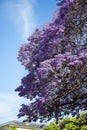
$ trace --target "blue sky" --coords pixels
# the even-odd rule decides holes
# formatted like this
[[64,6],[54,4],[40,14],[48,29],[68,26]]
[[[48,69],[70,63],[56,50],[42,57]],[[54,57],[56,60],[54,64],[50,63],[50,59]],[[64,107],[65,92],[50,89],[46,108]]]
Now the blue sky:
[[21,79],[26,73],[25,68],[19,63],[17,59],[18,51],[22,43],[26,43],[27,41],[26,39],[34,32],[35,28],[41,27],[43,25],[51,21],[53,14],[53,13],[56,8],[56,0],[0,0],[0,123],[6,122],[12,120],[16,120],[17,118],[18,111],[20,107],[20,103],[21,104],[27,101],[26,100],[17,96],[17,93],[14,92],[14,89],[18,86],[20,85]]

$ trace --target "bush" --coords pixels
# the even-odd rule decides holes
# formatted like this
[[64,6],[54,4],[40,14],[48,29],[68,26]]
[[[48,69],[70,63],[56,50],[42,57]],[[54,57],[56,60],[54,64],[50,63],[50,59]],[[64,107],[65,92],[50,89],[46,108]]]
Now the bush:
[[78,115],[78,117],[64,118],[66,119],[60,120],[59,120],[58,124],[53,123],[49,124],[46,128],[43,129],[46,130],[87,130],[87,111],[84,112]]
[[49,125],[45,128],[43,129],[46,130],[60,130],[59,126],[58,125],[54,123],[50,123],[50,125]]
[[14,126],[9,126],[9,130],[16,130],[16,127]]

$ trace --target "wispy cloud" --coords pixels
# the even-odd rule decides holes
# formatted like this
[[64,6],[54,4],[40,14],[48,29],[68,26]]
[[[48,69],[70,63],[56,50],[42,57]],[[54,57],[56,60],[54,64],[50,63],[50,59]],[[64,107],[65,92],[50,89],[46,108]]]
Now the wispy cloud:
[[5,93],[0,93],[0,123],[6,122],[10,120],[14,120],[17,119],[17,115],[21,104],[26,101],[22,98],[21,100],[20,96],[19,98],[16,93],[7,93],[3,92]]
[[[16,31],[18,31],[18,33],[20,37],[21,41],[24,40],[26,40],[29,35],[33,32],[36,26],[36,21],[34,9],[35,3],[36,0],[3,0],[2,3],[2,7],[4,11],[2,12],[6,15],[4,15],[7,19],[8,24],[7,22],[7,24],[9,28],[11,23],[13,26],[10,26],[13,27],[14,25]],[[24,98],[22,98],[18,97],[16,93],[14,92],[0,92],[0,123],[5,122],[11,120],[17,119],[17,115],[20,108],[20,105],[25,102],[28,102],[22,99]],[[17,32],[12,32],[14,34],[10,34],[13,35]]]
[[5,9],[9,19],[15,24],[17,28],[15,28],[21,32],[21,35],[24,40],[25,39],[33,32],[36,26],[36,20],[34,6],[35,8],[35,0],[21,0],[17,1],[17,0],[12,1],[8,0],[9,1],[4,2]]

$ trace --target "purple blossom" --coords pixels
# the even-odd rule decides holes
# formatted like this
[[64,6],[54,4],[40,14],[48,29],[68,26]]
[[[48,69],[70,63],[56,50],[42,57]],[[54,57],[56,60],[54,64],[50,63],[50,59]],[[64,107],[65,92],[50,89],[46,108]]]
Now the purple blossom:
[[[21,81],[21,85],[15,90],[19,92],[19,96],[22,96],[32,101],[27,105],[23,104],[19,112],[19,117],[27,115],[28,119],[28,121],[35,121],[39,119],[41,121],[45,120],[46,121],[56,117],[56,121],[57,119],[62,117],[71,113],[72,115],[78,114],[79,109],[80,110],[87,109],[86,98],[87,100],[87,22],[86,17],[87,19],[86,1],[77,0],[63,0],[57,5],[59,6],[55,13],[53,20],[49,23],[42,27],[42,29],[36,29],[34,33],[28,38],[28,43],[22,45],[19,51],[18,58],[18,60],[26,67],[24,68],[28,70],[28,75],[26,75]],[[78,4],[72,4],[76,2]]]
[[79,60],[75,60],[74,63],[74,64],[79,65],[83,65],[83,62]]
[[59,28],[59,32],[64,32],[65,28],[63,25],[60,25]]
[[72,3],[76,0],[70,0],[71,4]]
[[82,52],[79,54],[79,58],[87,58],[87,53],[86,52]]

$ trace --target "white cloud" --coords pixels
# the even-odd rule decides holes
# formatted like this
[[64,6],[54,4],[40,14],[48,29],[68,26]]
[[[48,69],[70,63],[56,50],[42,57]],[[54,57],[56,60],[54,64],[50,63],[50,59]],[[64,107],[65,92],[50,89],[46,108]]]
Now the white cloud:
[[[21,41],[24,40],[26,40],[29,35],[33,32],[36,26],[35,11],[34,13],[35,0],[5,0],[7,1],[3,1],[3,5],[4,13],[5,13],[7,17],[7,21],[6,22],[10,21],[11,22],[7,23],[9,27],[10,25],[8,24],[13,24],[16,28],[16,29],[20,34],[19,33]],[[20,105],[25,102],[28,102],[22,99],[24,98],[22,98],[18,97],[16,93],[10,92],[8,93],[4,92],[0,92],[0,123],[10,121],[8,120],[13,120],[17,119],[18,110],[20,109]],[[14,36],[14,32],[12,32],[13,34]]]
[[35,0],[22,0],[16,1],[18,0],[12,1],[8,0],[10,1],[5,1],[4,5],[5,7],[6,14],[8,15],[8,19],[12,20],[10,21],[12,22],[16,25],[16,29],[20,32],[21,32],[22,39],[24,39],[28,38],[29,35],[33,32],[36,27],[36,19],[34,10],[35,4]]
[[21,104],[25,102],[25,101],[27,101],[22,98],[18,97],[16,93],[15,92],[13,93],[7,93],[3,92],[5,93],[0,93],[0,123],[10,121],[8,120],[13,120],[17,119],[17,115]]

